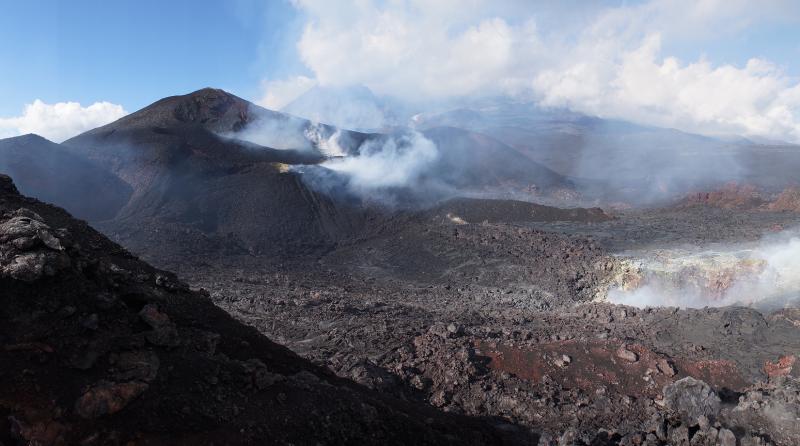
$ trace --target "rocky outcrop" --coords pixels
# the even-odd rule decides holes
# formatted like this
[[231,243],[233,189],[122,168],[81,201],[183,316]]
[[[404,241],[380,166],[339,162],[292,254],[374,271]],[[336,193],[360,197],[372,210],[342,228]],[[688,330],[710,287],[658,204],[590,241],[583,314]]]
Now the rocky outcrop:
[[740,184],[732,182],[725,185],[724,187],[711,191],[698,192],[687,195],[681,202],[681,206],[705,206],[716,207],[726,209],[737,209],[742,210],[755,209],[766,204],[768,202],[754,185]]
[[800,435],[800,380],[788,377],[780,377],[751,387],[745,394],[740,397],[737,405],[725,413],[726,420],[729,424],[754,435],[770,438],[773,443],[780,445],[796,445]]
[[53,276],[60,270],[68,266],[70,261],[64,253],[64,248],[58,235],[43,221],[42,217],[34,212],[24,208],[20,208],[13,211],[8,211],[0,215],[0,276],[25,281],[33,281],[45,276]]
[[784,190],[767,206],[769,210],[777,211],[800,212],[800,187],[795,186],[789,187]]
[[691,378],[685,378],[664,387],[664,403],[669,412],[667,417],[655,417],[652,423],[655,428],[646,435],[671,444],[742,446],[769,445],[788,446],[797,444],[800,433],[797,421],[800,417],[800,379],[782,377],[749,387],[738,399],[738,403],[722,403],[720,397],[707,383]]
[[704,417],[706,422],[715,420],[719,416],[721,400],[711,387],[704,382],[690,377],[686,377],[671,384],[665,387],[663,392],[665,405],[671,411],[680,415],[689,426],[695,426],[699,424]]

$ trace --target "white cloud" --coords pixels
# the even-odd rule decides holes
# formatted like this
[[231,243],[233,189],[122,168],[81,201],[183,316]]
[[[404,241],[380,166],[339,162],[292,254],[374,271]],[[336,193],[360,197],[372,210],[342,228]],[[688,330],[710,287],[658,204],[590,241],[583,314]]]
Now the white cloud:
[[455,5],[451,8],[431,7],[413,2],[391,2],[384,8],[378,8],[370,2],[358,2],[338,9],[349,11],[347,15],[330,12],[327,5],[308,1],[300,3],[313,15],[298,44],[301,59],[315,74],[320,84],[338,86],[363,83],[377,92],[403,96],[421,95],[439,97],[473,94],[475,90],[486,86],[487,80],[504,77],[515,54],[516,39],[522,37],[506,21],[499,17],[451,16],[450,11],[470,10]]
[[[316,79],[303,78],[302,83],[338,86],[362,84],[379,93],[410,99],[455,98],[469,96],[503,94],[535,100],[588,113],[704,133],[734,133],[800,140],[800,85],[770,61],[754,58],[744,65],[714,64],[703,58],[686,62],[664,53],[665,43],[697,43],[732,36],[746,28],[800,18],[800,4],[780,0],[757,2],[742,0],[653,0],[631,6],[582,8],[579,3],[471,0],[468,5],[452,1],[397,0],[388,2],[355,0],[346,6],[320,0],[298,0],[294,2],[309,18],[297,45],[301,59],[314,74]],[[298,81],[288,81],[285,90],[294,85]]]
[[106,102],[97,102],[87,107],[82,107],[80,103],[74,102],[61,102],[53,104],[48,104],[38,99],[32,103],[26,105],[21,116],[6,118],[0,118],[0,136],[14,136],[30,133],[34,133],[56,142],[60,142],[83,132],[112,122],[128,114],[122,106]]
[[262,83],[263,97],[257,103],[266,108],[274,110],[279,110],[310,89],[317,84],[316,80],[303,76],[296,76],[291,78],[283,80],[267,80]]
[[[642,41],[639,47],[629,51],[620,50],[611,54],[595,48],[597,56],[568,62],[565,66],[544,69],[534,77],[532,87],[545,105],[563,106],[599,116],[615,117],[702,133],[718,134],[731,133],[761,135],[800,140],[800,121],[797,114],[800,108],[797,84],[776,66],[764,60],[752,59],[743,67],[728,65],[715,66],[704,60],[683,64],[675,58],[660,56],[661,40],[659,34],[652,34]],[[589,54],[594,48],[587,48],[580,53]]]

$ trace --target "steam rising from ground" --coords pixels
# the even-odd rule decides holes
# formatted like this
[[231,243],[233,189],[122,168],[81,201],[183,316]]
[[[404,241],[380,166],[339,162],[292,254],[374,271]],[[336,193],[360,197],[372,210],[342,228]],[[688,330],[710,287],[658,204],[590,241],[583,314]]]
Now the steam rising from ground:
[[342,150],[337,144],[340,132],[320,124],[307,121],[302,119],[280,117],[276,118],[262,118],[248,125],[245,129],[227,134],[223,136],[242,140],[262,146],[280,150],[296,150],[305,151],[317,149],[326,154],[335,155],[341,154]]
[[326,132],[321,131],[320,126],[316,126],[307,129],[304,133],[307,139],[315,143],[316,147],[326,156],[335,157],[345,156],[347,151],[342,146],[340,142],[342,137],[342,131],[337,129],[332,135],[326,137]]
[[318,151],[323,155],[332,157],[341,156],[347,153],[345,138],[341,130],[324,124],[290,116],[254,109],[249,112],[258,118],[241,130],[220,135],[224,137],[238,139],[265,147],[281,150]]
[[301,174],[304,181],[313,188],[329,195],[341,198],[354,198],[389,205],[397,204],[400,194],[405,199],[413,195],[417,199],[424,195],[430,195],[428,189],[441,187],[434,171],[439,152],[436,144],[421,133],[410,129],[399,130],[389,134],[363,134],[288,115],[255,108],[250,110],[254,118],[245,128],[221,136],[240,140],[274,149],[304,151],[322,155],[324,161],[315,165],[295,165],[290,169]]
[[232,137],[263,146],[281,150],[298,149],[303,149],[309,147],[309,142],[304,133],[306,123],[300,120],[295,121],[291,120],[278,120],[262,119],[251,124],[241,131],[224,136]]
[[[345,194],[363,201],[380,203],[384,205],[395,206],[408,194],[427,194],[430,188],[436,188],[435,184],[426,184],[430,180],[435,181],[431,174],[434,165],[439,156],[438,148],[432,141],[415,131],[404,132],[364,141],[351,155],[330,157],[327,161],[315,166],[297,166],[293,169],[302,174],[304,180],[313,188],[331,195]],[[321,147],[338,147],[337,132],[320,143]]]
[[375,140],[366,142],[361,147],[357,156],[332,159],[322,164],[326,168],[349,175],[352,189],[358,191],[367,191],[375,189],[406,186],[417,182],[428,167],[438,156],[437,148],[434,143],[417,132],[411,132],[381,141]]
[[742,305],[763,308],[776,308],[798,303],[800,294],[800,230],[796,229],[766,238],[757,244],[730,246],[714,250],[661,250],[651,258],[634,261],[637,271],[624,277],[621,286],[611,291],[608,297],[611,302],[639,307],[652,306],[670,306],[700,308],[708,306]]

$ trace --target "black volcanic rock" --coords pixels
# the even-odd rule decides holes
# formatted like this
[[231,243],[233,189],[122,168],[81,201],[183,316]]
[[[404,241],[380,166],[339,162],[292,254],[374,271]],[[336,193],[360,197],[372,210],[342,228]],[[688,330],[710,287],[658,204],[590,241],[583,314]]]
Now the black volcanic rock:
[[19,194],[18,190],[11,177],[3,174],[4,175],[0,175],[0,193],[7,194]]
[[[255,106],[220,90],[205,89],[188,95],[167,98],[115,122],[70,139],[63,144],[73,152],[87,157],[110,170],[134,188],[133,196],[114,221],[102,227],[105,231],[115,234],[129,246],[140,252],[156,253],[168,248],[181,255],[222,249],[255,253],[302,252],[325,249],[340,236],[359,226],[360,213],[339,206],[330,199],[311,190],[289,169],[289,165],[315,163],[324,158],[319,152],[298,150],[276,150],[223,136],[219,133],[233,131],[251,120],[248,110]],[[280,114],[261,109],[260,113]]]
[[22,136],[0,140],[0,173],[5,173],[14,177],[22,192],[48,202],[63,206],[79,218],[95,221],[112,219],[127,202],[132,192],[132,188],[112,174],[96,164],[66,150],[61,146],[36,135],[30,134]]
[[0,411],[0,443],[49,445],[299,444],[499,444],[516,430],[501,432],[482,421],[438,412],[427,406],[399,401],[367,390],[301,358],[236,321],[201,293],[191,291],[172,274],[150,267],[64,211],[17,194],[7,176],[0,176],[0,251],[26,257],[43,271],[57,257],[59,266],[42,275],[19,277],[5,267],[15,259],[0,258]]

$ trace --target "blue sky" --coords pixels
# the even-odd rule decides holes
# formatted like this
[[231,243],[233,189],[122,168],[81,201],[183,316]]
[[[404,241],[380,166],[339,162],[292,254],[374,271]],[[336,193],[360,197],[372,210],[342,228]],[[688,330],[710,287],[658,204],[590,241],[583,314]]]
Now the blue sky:
[[286,39],[296,38],[302,25],[294,8],[286,1],[142,0],[128,1],[76,0],[21,0],[2,2],[0,13],[0,117],[19,114],[24,105],[38,98],[46,102],[77,101],[87,105],[96,101],[110,101],[133,111],[162,97],[191,91],[206,86],[221,87],[249,97],[257,96],[260,80],[265,77],[280,77],[290,72],[302,72],[302,65],[292,63],[295,43]]
[[480,96],[507,96],[599,116],[708,134],[757,135],[800,142],[800,3],[795,0],[583,0],[160,0],[4,0],[0,5],[0,137],[34,131],[56,140],[136,110],[162,97],[190,92],[206,86],[222,88],[267,107],[279,108],[313,86],[364,85],[379,94],[405,99],[458,99]]
[[786,70],[790,74],[796,76],[800,75],[800,28],[796,22],[787,20],[747,28],[733,34],[722,33],[718,38],[711,36],[699,41],[687,40],[671,43],[665,46],[665,51],[674,54],[684,60],[691,60],[702,56],[717,64],[731,63],[740,66],[745,64],[751,58],[762,58],[774,62]]

